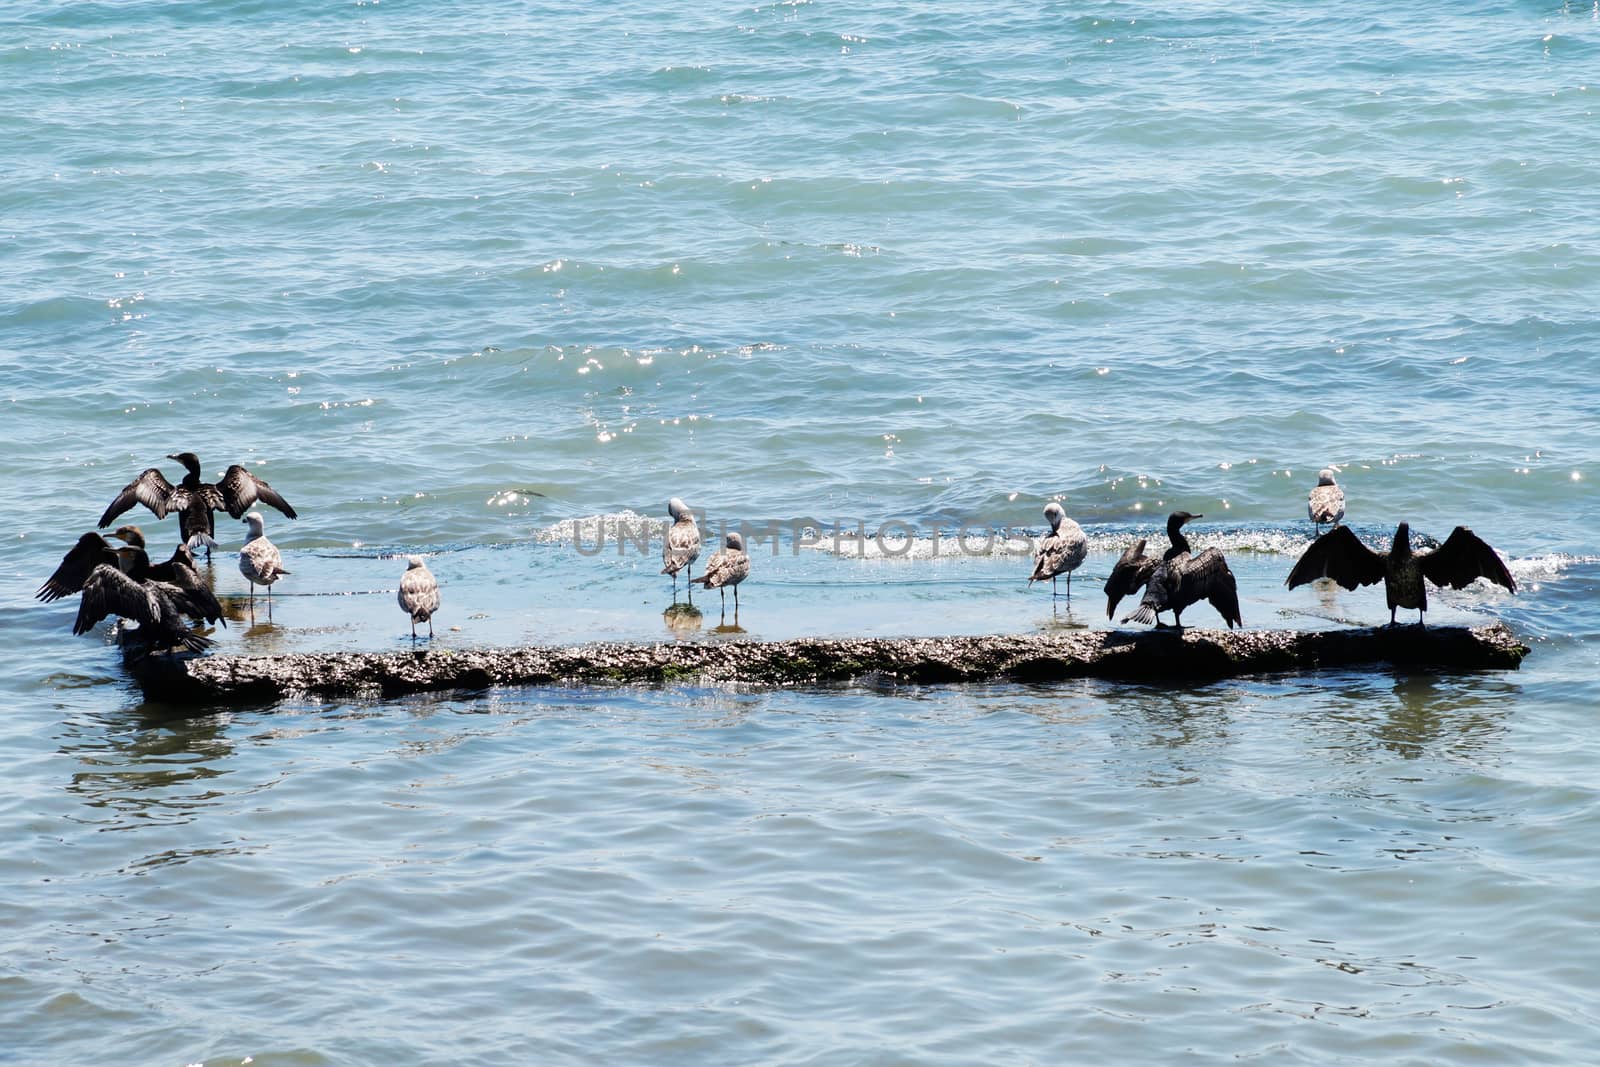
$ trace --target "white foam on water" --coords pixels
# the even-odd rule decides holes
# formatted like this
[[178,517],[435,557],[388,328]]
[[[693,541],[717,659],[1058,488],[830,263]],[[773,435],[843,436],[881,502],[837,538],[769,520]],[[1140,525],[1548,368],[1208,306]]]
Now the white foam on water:
[[600,543],[614,544],[623,538],[633,541],[660,540],[669,524],[670,519],[642,515],[631,510],[611,513],[583,516],[563,520],[533,531],[533,542],[541,544],[565,544],[582,546],[591,550]]

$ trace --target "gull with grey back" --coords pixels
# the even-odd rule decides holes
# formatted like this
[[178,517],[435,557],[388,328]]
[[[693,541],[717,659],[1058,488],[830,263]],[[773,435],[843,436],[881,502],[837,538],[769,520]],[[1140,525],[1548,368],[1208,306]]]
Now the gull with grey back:
[[690,579],[690,583],[701,583],[706,589],[719,588],[725,606],[726,590],[730,588],[734,590],[736,618],[739,606],[738,586],[750,574],[750,558],[746,552],[742,535],[736,531],[725,535],[725,547],[714,554],[709,561],[701,577]]
[[1325,468],[1318,473],[1318,484],[1309,491],[1307,509],[1308,516],[1315,525],[1319,536],[1323,525],[1337,525],[1345,516],[1345,495],[1343,489],[1336,483],[1333,469]]
[[674,497],[668,502],[668,514],[673,521],[666,531],[663,546],[663,567],[660,573],[672,575],[673,581],[673,593],[676,600],[678,571],[684,570],[686,579],[692,583],[692,564],[701,552],[701,537],[692,512],[681,499]]
[[407,569],[402,576],[397,595],[398,604],[411,620],[411,638],[416,639],[416,625],[420,622],[428,622],[430,640],[434,635],[432,617],[439,608],[441,600],[437,581],[420,556],[409,554],[406,558]]
[[267,591],[269,618],[271,609],[271,587],[280,577],[292,573],[283,568],[281,554],[277,547],[268,540],[264,533],[264,519],[260,511],[251,511],[243,520],[249,529],[246,542],[239,554],[239,570],[250,584],[250,602],[253,612],[253,596],[255,585],[263,585]]
[[1051,527],[1051,532],[1041,540],[1035,556],[1035,567],[1029,579],[1029,586],[1037,581],[1050,580],[1054,597],[1056,578],[1063,573],[1067,576],[1067,598],[1071,599],[1071,573],[1083,563],[1087,555],[1088,544],[1086,535],[1079,524],[1066,516],[1063,507],[1053,500],[1044,509],[1044,514]]

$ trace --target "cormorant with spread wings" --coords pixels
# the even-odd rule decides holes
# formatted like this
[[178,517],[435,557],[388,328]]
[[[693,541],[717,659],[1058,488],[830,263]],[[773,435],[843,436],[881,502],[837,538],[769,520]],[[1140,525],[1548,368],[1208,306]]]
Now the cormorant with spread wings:
[[1123,552],[1104,585],[1104,591],[1107,595],[1106,618],[1112,619],[1117,606],[1123,598],[1136,592],[1147,584],[1150,576],[1161,562],[1159,558],[1145,554],[1147,538],[1140,538]]
[[213,644],[208,638],[191,630],[184,619],[185,615],[216,621],[222,617],[221,609],[213,594],[202,585],[185,588],[173,583],[148,578],[149,561],[142,548],[126,547],[117,550],[129,572],[108,563],[96,566],[82,586],[82,597],[73,632],[80,635],[88,632],[100,621],[113,615],[139,624],[134,636],[151,650],[177,648],[199,653]]
[[98,525],[103,529],[136,504],[142,504],[160,519],[173,511],[179,515],[180,540],[192,548],[204,543],[208,553],[214,544],[214,511],[225,511],[234,518],[240,519],[259,501],[269,504],[291,519],[297,517],[295,510],[267,483],[236,463],[228,467],[222,479],[213,485],[202,482],[200,461],[194,453],[182,452],[167,456],[184,464],[187,473],[177,486],[173,486],[157,468],[148,468],[122,489],[101,517]]
[[72,549],[67,552],[61,563],[35,594],[37,599],[46,603],[80,593],[92,572],[101,565],[120,567],[118,552],[97,532],[87,532],[82,535]]
[[1296,563],[1285,583],[1291,589],[1319,578],[1329,577],[1348,590],[1383,581],[1393,626],[1399,607],[1419,610],[1419,627],[1427,608],[1426,579],[1436,585],[1461,589],[1481,577],[1514,592],[1516,583],[1495,550],[1466,527],[1458,525],[1438,549],[1420,554],[1411,550],[1409,523],[1399,523],[1387,554],[1370,550],[1348,527],[1339,526],[1315,540]]
[[1204,517],[1180,511],[1169,515],[1167,526],[1171,546],[1159,561],[1144,554],[1145,541],[1141,539],[1120,557],[1104,587],[1108,596],[1107,615],[1111,618],[1117,603],[1124,597],[1144,586],[1145,595],[1137,609],[1123,618],[1123,622],[1154,623],[1159,628],[1168,628],[1159,619],[1159,613],[1173,611],[1175,628],[1182,629],[1181,611],[1204,599],[1215,608],[1231,628],[1242,624],[1235,579],[1221,551],[1212,547],[1195,556],[1181,528],[1189,521]]

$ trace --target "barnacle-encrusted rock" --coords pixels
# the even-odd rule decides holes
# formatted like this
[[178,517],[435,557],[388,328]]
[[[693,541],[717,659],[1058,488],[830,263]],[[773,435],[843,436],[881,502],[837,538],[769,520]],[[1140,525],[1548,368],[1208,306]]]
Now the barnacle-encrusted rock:
[[154,701],[213,704],[270,703],[288,697],[392,696],[429,691],[527,685],[731,683],[773,687],[841,682],[867,677],[917,684],[1005,680],[1049,681],[1083,676],[1133,681],[1214,679],[1256,674],[1384,664],[1463,670],[1516,669],[1529,650],[1502,624],[1476,628],[1378,628],[1307,631],[1081,631],[1010,635],[901,638],[819,638],[764,642],[605,643],[508,649],[306,653],[272,656],[152,656],[129,664],[148,697]]

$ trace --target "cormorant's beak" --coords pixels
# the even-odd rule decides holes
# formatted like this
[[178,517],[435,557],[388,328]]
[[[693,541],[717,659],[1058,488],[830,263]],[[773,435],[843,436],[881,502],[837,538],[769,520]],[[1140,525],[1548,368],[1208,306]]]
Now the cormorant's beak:
[[1188,521],[1192,521],[1204,518],[1204,515],[1190,515]]

